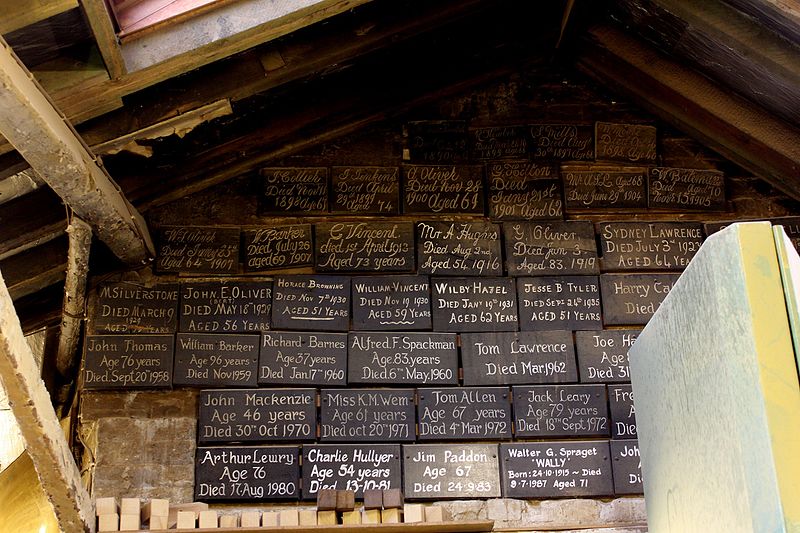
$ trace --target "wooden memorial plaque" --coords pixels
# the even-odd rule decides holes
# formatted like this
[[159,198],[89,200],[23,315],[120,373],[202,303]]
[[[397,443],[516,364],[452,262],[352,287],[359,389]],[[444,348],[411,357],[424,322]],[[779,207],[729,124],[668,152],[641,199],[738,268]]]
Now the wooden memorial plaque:
[[510,390],[506,387],[461,387],[457,388],[418,388],[418,403],[419,441],[439,440],[500,440],[512,438],[512,422],[510,398]]
[[260,174],[263,179],[263,185],[262,194],[259,198],[259,214],[300,214],[304,215],[317,214],[323,214],[328,212],[328,169],[320,167],[276,167],[261,169]]
[[202,390],[199,397],[198,436],[198,443],[255,442],[298,441],[314,441],[316,434],[316,389],[232,389],[230,390]]
[[610,423],[608,414],[606,390],[605,386],[600,384],[590,385],[551,385],[517,386],[512,387],[516,437],[547,438],[581,436],[608,436],[610,432]]
[[469,130],[470,140],[470,150],[472,158],[480,160],[510,158],[526,158],[528,153],[527,140],[527,127],[520,125],[512,126],[482,127]]
[[212,334],[178,333],[176,338],[175,363],[173,382],[176,385],[229,387],[255,387],[257,383],[259,335],[235,334]]
[[638,436],[636,423],[635,408],[633,401],[632,385],[608,385],[608,395],[612,426],[612,439],[636,439]]
[[416,439],[414,389],[322,389],[320,403],[320,442],[402,442],[412,441]]
[[614,222],[598,224],[598,232],[600,239],[602,267],[604,271],[647,270],[680,270],[684,269],[700,247],[704,239],[702,224],[689,222]]
[[595,152],[597,160],[632,162],[645,165],[656,163],[656,128],[653,126],[633,124],[624,124],[604,122],[596,122],[595,139]]
[[612,495],[614,491],[612,469],[609,453],[609,440],[600,441],[581,441],[510,443],[500,444],[500,453],[502,472],[503,494],[504,498],[545,499],[550,498]]
[[720,171],[661,167],[650,168],[649,179],[649,207],[670,209],[712,211],[726,211],[724,174]]
[[561,174],[563,181],[566,210],[589,210],[627,208],[647,209],[647,169],[638,167],[618,167],[598,165],[562,165]]
[[532,158],[549,160],[572,161],[593,160],[595,156],[594,151],[594,125],[566,124],[539,124],[530,124],[528,130],[530,137],[530,154]]
[[404,131],[407,143],[403,153],[403,160],[416,163],[439,164],[449,164],[466,162],[469,158],[467,129],[465,121],[443,121],[412,121],[406,124]]
[[577,382],[577,374],[572,334],[568,331],[550,331],[532,332],[521,332],[489,333],[465,333],[461,335],[461,348],[464,385],[490,385],[557,383]]
[[409,272],[414,270],[414,240],[412,222],[335,222],[315,224],[316,259],[314,268],[319,272],[353,272],[380,271]]
[[350,323],[350,278],[337,276],[299,276],[274,276],[273,285],[272,326],[277,329],[331,331],[347,331]]
[[93,315],[88,325],[90,331],[94,333],[146,333],[150,334],[167,333],[175,333],[177,326],[179,287],[177,283],[156,284],[151,288],[128,282],[101,283],[97,290],[97,298]]
[[294,500],[299,498],[300,488],[299,446],[242,446],[238,447],[198,447],[196,451],[194,500],[199,501],[243,501]]
[[433,293],[432,298],[433,328],[437,331],[465,332],[484,331],[516,331],[518,327],[517,304],[515,280],[510,278],[432,278]]
[[602,274],[600,278],[604,324],[609,325],[645,325],[678,279],[679,274]]
[[437,165],[403,165],[404,185],[403,212],[407,214],[444,214],[453,213],[484,214],[483,178],[483,167],[479,165],[464,166],[458,165],[441,166]]
[[260,272],[311,265],[313,261],[313,250],[310,224],[267,226],[242,230],[243,251],[244,261],[243,265],[246,272]]
[[272,281],[225,281],[215,282],[181,283],[181,295],[179,332],[213,332],[217,333],[246,332],[250,333],[269,330],[270,326],[272,287]]
[[400,204],[399,167],[359,166],[350,166],[346,167],[332,167],[331,213],[358,214],[398,214]]
[[575,331],[575,340],[580,378],[581,383],[622,383],[630,381],[628,361],[628,351],[635,341],[640,330],[627,329],[625,330]]
[[554,164],[541,164],[523,160],[510,160],[489,163],[487,167],[489,194],[489,217],[496,220],[525,220],[558,219],[563,218],[562,190],[558,172],[558,167]]
[[350,332],[348,338],[348,383],[353,384],[357,383],[364,384],[456,385],[458,381],[458,356],[456,335],[451,333],[392,333],[370,332]]
[[217,227],[166,226],[160,229],[155,269],[159,272],[174,272],[196,274],[234,274],[238,272],[239,260],[240,228]]
[[365,445],[323,444],[321,445],[303,445],[302,454],[303,500],[314,500],[319,489],[346,490],[353,490],[357,499],[363,498],[363,490],[384,490],[401,488],[401,452],[399,444],[371,444]]
[[431,321],[430,282],[428,276],[370,276],[351,278],[352,302],[352,329],[378,331],[431,329]]
[[520,329],[524,331],[559,330],[602,330],[601,309],[598,276],[553,276],[546,277],[518,278],[517,283],[519,302],[519,311]]
[[599,264],[593,224],[588,221],[571,221],[567,222],[508,222],[503,224],[506,263],[508,274],[514,276],[563,275],[570,274],[599,274]]
[[499,497],[501,493],[498,459],[498,444],[429,444],[411,445],[405,444],[403,448],[403,464],[404,494],[407,499],[435,499],[488,498]]
[[84,357],[82,370],[83,388],[88,389],[124,389],[147,388],[169,388],[172,384],[173,355],[174,351],[174,337],[170,335],[87,335],[84,345]]
[[503,274],[499,225],[485,222],[438,222],[426,221],[416,223],[418,240],[418,270],[420,274],[475,276],[495,276]]
[[641,469],[641,461],[638,441],[634,440],[617,440],[610,442],[610,450],[612,459],[613,469],[614,491],[616,495],[634,495],[643,494],[643,487]]
[[342,386],[346,385],[347,351],[347,335],[343,333],[313,333],[272,331],[262,334],[259,358],[258,385],[311,385]]

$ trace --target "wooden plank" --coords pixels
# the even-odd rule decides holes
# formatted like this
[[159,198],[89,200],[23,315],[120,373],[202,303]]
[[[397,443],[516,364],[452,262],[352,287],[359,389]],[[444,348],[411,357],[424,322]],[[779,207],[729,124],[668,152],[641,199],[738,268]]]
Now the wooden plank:
[[796,43],[800,43],[800,6],[792,0],[726,0],[732,5],[761,22],[772,31]]
[[53,408],[49,394],[40,377],[39,369],[24,336],[7,289],[0,275],[0,380],[4,385],[13,411],[45,492],[54,510],[62,529],[68,531],[93,531],[95,518],[91,498],[82,484],[80,474]]
[[67,225],[66,216],[66,211],[59,197],[49,187],[41,187],[32,193],[26,194],[3,205],[0,211],[0,225],[3,229],[0,239],[0,261],[15,254],[49,241],[63,234]]
[[652,531],[690,532],[703,523],[703,530],[711,533],[741,530],[800,532],[800,459],[795,451],[800,447],[800,387],[788,318],[775,245],[769,222],[736,224],[710,236],[630,350],[630,365],[649,525]]
[[51,17],[77,7],[79,2],[76,0],[17,0],[9,2],[4,2],[2,16],[0,16],[0,34],[5,34],[10,32],[44,20]]
[[[364,533],[478,533],[492,531],[494,520],[475,520],[471,521],[450,521],[433,523],[420,523],[348,524],[346,530]],[[337,533],[343,531],[342,525],[318,525],[314,526],[266,526],[258,528],[243,527],[235,528],[202,528],[193,530],[194,533],[326,533]],[[147,530],[132,533],[163,533],[174,532],[174,530]]]
[[65,235],[0,261],[0,269],[3,273],[10,293],[14,301],[65,279],[65,265],[67,257],[67,239]]
[[109,11],[104,0],[82,0],[81,5],[103,59],[108,73],[111,79],[118,79],[126,73],[120,47]]
[[89,257],[92,241],[92,231],[90,226],[77,217],[73,217],[66,231],[69,236],[69,243],[62,318],[56,360],[56,366],[59,373],[65,377],[70,376],[73,368],[79,358],[77,348],[85,313],[87,277],[89,268]]
[[89,223],[99,238],[124,262],[131,264],[141,264],[153,255],[153,246],[144,220],[128,202],[103,168],[96,163],[91,153],[4,41],[0,38],[0,81],[4,89],[0,92],[0,130],[50,186],[78,215]]
[[588,42],[578,60],[578,68],[591,77],[629,96],[639,104],[705,144],[727,158],[759,176],[793,198],[800,198],[800,182],[795,178],[800,167],[800,130],[776,118],[754,104],[732,94],[725,88],[698,73],[662,55],[654,49],[610,26],[598,25],[590,28]]

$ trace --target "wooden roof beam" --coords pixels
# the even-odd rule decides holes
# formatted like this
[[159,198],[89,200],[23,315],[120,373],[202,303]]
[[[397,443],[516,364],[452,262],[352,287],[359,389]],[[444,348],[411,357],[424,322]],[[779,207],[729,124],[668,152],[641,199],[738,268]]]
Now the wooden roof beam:
[[583,72],[624,95],[737,164],[752,172],[793,198],[800,200],[800,131],[693,70],[664,56],[651,47],[611,26],[599,25],[589,29],[587,41],[578,58],[578,66]]
[[93,504],[88,493],[82,484],[80,474],[52,405],[49,394],[41,379],[38,367],[25,338],[6,285],[0,275],[0,379],[6,390],[11,408],[16,418],[28,452],[33,462],[44,490],[47,495],[63,531],[78,532],[94,532],[95,520]]
[[153,256],[154,250],[144,219],[130,204],[67,121],[54,105],[4,41],[0,37],[0,131],[48,184],[76,214],[90,225],[97,236],[124,262],[130,264],[141,264]]

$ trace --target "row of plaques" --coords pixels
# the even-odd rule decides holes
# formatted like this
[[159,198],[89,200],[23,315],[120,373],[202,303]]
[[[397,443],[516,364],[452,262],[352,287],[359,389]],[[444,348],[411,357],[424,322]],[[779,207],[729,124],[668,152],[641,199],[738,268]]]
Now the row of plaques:
[[506,498],[546,498],[642,494],[640,455],[637,440],[502,443],[497,444],[402,444],[210,447],[198,447],[196,453],[194,500],[216,501],[313,500],[320,489],[352,490],[361,498],[365,490],[402,489],[407,499]]
[[422,163],[461,163],[471,160],[485,160],[509,158],[530,158],[536,160],[563,161],[586,161],[597,160],[646,164],[656,163],[656,128],[650,125],[603,122],[599,121],[592,124],[573,124],[541,123],[467,128],[466,121],[433,121],[413,121],[406,124],[404,131],[406,146],[404,150],[404,160]]
[[364,277],[330,276],[276,276],[273,280],[166,283],[147,288],[120,283],[107,284],[100,287],[90,326],[91,333],[171,333],[177,331],[189,333],[255,333],[276,330],[321,331],[325,332],[427,330],[443,332],[489,332],[575,330],[600,330],[605,325],[645,325],[678,279],[679,274],[613,274],[570,276],[447,278],[420,276],[386,276]]
[[572,274],[597,274],[601,271],[682,270],[689,262],[705,239],[702,224],[691,222],[611,222],[594,225],[589,221],[509,222],[501,224],[482,221],[349,222],[324,222],[309,224],[266,227],[241,231],[242,247],[239,228],[213,227],[165,227],[160,231],[157,265],[159,271],[201,274],[237,274],[240,258],[247,272],[269,271],[282,268],[312,266],[320,273],[355,272],[386,272],[457,276],[501,276],[506,271],[510,276]]
[[322,215],[326,214],[371,215],[417,214],[485,214],[499,220],[563,219],[564,212],[603,208],[662,208],[676,210],[725,211],[725,177],[721,171],[664,167],[626,166],[588,162],[561,164],[531,162],[523,158],[479,164],[376,166],[324,167],[276,167],[260,169],[261,193],[257,200],[260,215]]
[[199,399],[198,443],[309,442],[384,442],[509,440],[516,438],[612,437],[616,439],[637,438],[631,385],[582,385],[547,385],[496,387],[357,389],[320,389],[318,413],[316,389],[229,389],[201,391]]
[[460,334],[460,369],[459,364],[459,337],[454,333],[353,332],[349,333],[264,332],[259,335],[239,334],[115,335],[87,335],[82,375],[85,389],[168,388],[172,386],[251,387],[262,385],[316,386],[339,387],[349,385],[459,385],[515,385],[557,383],[624,383],[629,381],[628,350],[638,336],[638,330],[619,329],[575,332],[564,331],[467,333]]

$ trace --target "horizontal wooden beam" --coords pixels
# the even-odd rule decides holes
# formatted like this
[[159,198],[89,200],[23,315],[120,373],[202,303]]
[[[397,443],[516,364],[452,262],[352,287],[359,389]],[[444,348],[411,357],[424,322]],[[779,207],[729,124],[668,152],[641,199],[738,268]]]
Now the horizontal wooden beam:
[[63,116],[56,108],[4,41],[0,37],[0,131],[15,147],[34,169],[77,215],[89,223],[98,237],[123,261],[129,264],[142,264],[154,255],[154,249],[145,222],[125,198],[120,190],[97,161]]
[[62,235],[45,243],[4,259],[0,260],[0,270],[3,274],[11,297],[15,301],[23,297],[34,293],[44,288],[63,281],[65,277],[67,257],[68,240],[66,235]]
[[750,16],[760,21],[773,32],[795,42],[800,44],[800,5],[792,0],[726,0],[731,4]]
[[11,299],[5,284],[0,275],[0,377],[8,396],[10,405],[19,425],[28,453],[32,459],[42,485],[63,531],[93,532],[95,528],[95,516],[93,503],[81,480],[80,474],[52,405],[49,394],[40,376],[40,372],[24,336]]
[[12,0],[14,1],[3,2],[2,16],[0,16],[0,35],[8,33],[12,31],[17,30],[59,14],[78,6],[78,0]]
[[766,112],[761,108],[672,59],[666,57],[645,43],[611,26],[599,25],[590,29],[587,40],[578,57],[578,67],[589,76],[629,97],[637,103],[756,175],[795,199],[800,199],[800,131]]

